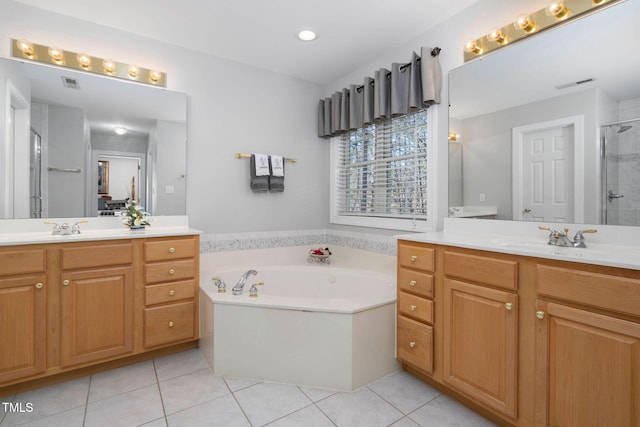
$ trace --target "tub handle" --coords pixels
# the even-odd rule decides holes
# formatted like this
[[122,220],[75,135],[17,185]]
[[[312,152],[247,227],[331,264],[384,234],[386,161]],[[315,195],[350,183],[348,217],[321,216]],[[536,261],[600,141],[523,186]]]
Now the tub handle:
[[264,284],[264,282],[257,282],[255,283],[254,284],[254,285],[259,286],[263,286]]
[[219,277],[217,276],[215,276],[210,279],[215,282],[214,284],[217,288],[218,286],[218,293],[226,293],[226,285],[224,281]]
[[409,347],[412,348],[414,348],[416,346],[416,342],[414,341],[410,341],[409,343]]

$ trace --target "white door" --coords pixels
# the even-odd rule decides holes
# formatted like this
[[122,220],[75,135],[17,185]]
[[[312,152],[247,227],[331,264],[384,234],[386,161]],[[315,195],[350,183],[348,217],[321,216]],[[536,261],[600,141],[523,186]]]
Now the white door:
[[521,178],[522,176],[522,219],[541,222],[574,222],[574,130],[572,125],[527,132],[523,136]]

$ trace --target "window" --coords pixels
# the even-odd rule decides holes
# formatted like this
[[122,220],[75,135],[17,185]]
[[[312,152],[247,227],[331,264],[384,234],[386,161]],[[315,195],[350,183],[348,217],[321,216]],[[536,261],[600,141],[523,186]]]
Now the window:
[[331,223],[406,230],[422,230],[430,227],[428,195],[429,173],[429,130],[428,126],[429,110],[423,110],[401,116],[335,137],[332,142],[332,202]]

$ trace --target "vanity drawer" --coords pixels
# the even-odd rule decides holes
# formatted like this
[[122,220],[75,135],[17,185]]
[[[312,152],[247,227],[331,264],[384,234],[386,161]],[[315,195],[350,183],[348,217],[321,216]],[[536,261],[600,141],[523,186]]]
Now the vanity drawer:
[[9,250],[0,252],[0,275],[7,276],[19,274],[40,273],[45,271],[45,250]]
[[518,261],[505,260],[487,256],[480,256],[463,253],[445,251],[444,256],[444,271],[447,276],[461,279],[465,279],[475,283],[479,283],[511,290],[517,290],[518,286]]
[[597,273],[544,265],[538,265],[536,269],[536,284],[538,294],[605,309],[612,311],[636,316],[640,316],[640,280],[632,278]]
[[398,253],[397,257],[399,266],[417,269],[430,272],[434,272],[435,262],[435,250],[431,248],[405,242],[400,242],[398,246]]
[[402,315],[406,316],[424,323],[433,324],[433,301],[429,300],[413,295],[407,294],[403,292],[398,292],[398,312]]
[[397,354],[399,359],[429,374],[433,373],[433,328],[413,320],[400,316],[398,317],[397,340]]
[[150,285],[145,287],[145,305],[152,305],[194,298],[195,294],[195,280],[188,280],[186,281],[174,282],[156,285]]
[[397,285],[399,290],[414,294],[428,298],[433,298],[433,289],[434,279],[433,275],[419,272],[402,268],[398,268],[398,280]]
[[195,259],[187,259],[185,260],[179,260],[175,261],[150,264],[146,264],[144,268],[145,277],[145,281],[147,284],[194,278],[195,276]]
[[144,259],[146,262],[153,261],[159,261],[193,257],[197,254],[196,240],[192,238],[187,239],[178,239],[154,241],[148,241],[144,243]]
[[192,301],[189,302],[178,303],[167,306],[148,308],[144,309],[144,346],[147,348],[195,338],[195,303]]
[[133,245],[129,243],[115,243],[95,245],[76,245],[63,247],[61,251],[62,269],[67,270],[122,265],[131,264],[133,261]]

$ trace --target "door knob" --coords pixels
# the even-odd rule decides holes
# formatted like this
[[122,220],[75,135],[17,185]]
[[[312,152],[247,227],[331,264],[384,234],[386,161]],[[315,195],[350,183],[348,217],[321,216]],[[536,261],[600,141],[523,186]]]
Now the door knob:
[[529,208],[525,208],[523,212],[526,213],[530,213],[531,211],[531,209]]
[[169,249],[169,253],[174,253],[175,251],[176,250],[172,247],[170,248]]
[[410,286],[412,287],[416,286],[417,282],[415,280],[411,280],[409,283]]
[[414,305],[410,305],[410,309],[411,311],[415,311],[417,307]]
[[64,280],[63,283],[64,286],[68,286],[70,283],[70,281],[68,280]]
[[174,290],[170,290],[169,293],[170,296],[174,296],[175,295],[175,291]]
[[416,261],[418,257],[414,255],[410,257],[411,262],[415,262]]
[[539,319],[543,319],[545,315],[545,312],[541,311],[537,311],[536,313],[536,317]]
[[174,269],[170,269],[169,272],[170,275],[174,275],[175,274],[175,270]]
[[34,286],[38,289],[42,289],[44,285],[42,284],[44,283],[40,283],[40,282],[38,283]]
[[509,311],[512,310],[513,306],[512,307],[512,303],[505,303],[505,309]]
[[416,342],[412,341],[409,343],[409,347],[412,348],[414,348],[416,344]]

